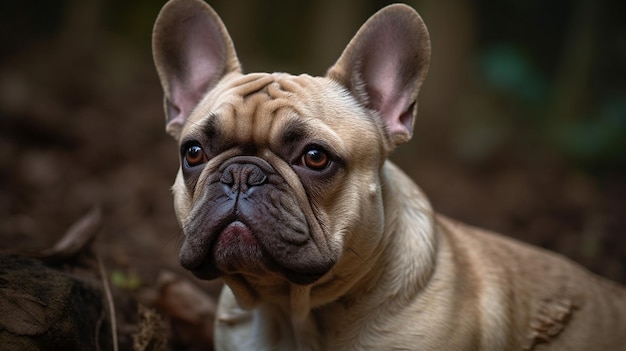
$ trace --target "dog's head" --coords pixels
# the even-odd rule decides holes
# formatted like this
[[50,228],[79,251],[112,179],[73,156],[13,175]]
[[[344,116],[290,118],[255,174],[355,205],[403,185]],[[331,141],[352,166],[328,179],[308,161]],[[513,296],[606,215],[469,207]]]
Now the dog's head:
[[183,266],[205,280],[223,276],[227,282],[253,289],[275,289],[287,285],[327,284],[336,276],[355,276],[362,262],[377,251],[384,229],[380,172],[388,154],[396,145],[410,139],[417,108],[417,94],[427,71],[430,53],[428,33],[421,19],[414,10],[404,5],[392,5],[377,13],[366,22],[325,77],[263,73],[243,74],[230,37],[218,15],[201,0],[172,0],[164,6],[155,25],[153,39],[154,60],[165,93],[166,129],[179,143],[181,167],[173,188],[176,215],[185,235],[179,255]]

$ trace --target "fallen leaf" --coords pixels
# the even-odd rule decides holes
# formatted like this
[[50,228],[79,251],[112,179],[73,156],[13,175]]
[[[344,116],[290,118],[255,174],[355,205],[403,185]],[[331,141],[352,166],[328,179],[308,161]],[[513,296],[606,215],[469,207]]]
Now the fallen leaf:
[[14,334],[31,336],[42,334],[47,331],[48,327],[46,320],[46,304],[33,295],[9,288],[0,288],[0,315],[2,315],[2,319],[0,319],[0,328],[3,328]]
[[139,316],[138,331],[133,336],[133,351],[147,351],[145,350],[159,351],[166,350],[167,340],[168,335],[165,329],[163,317],[155,310],[151,309],[139,304]]
[[102,214],[99,207],[95,207],[77,221],[68,229],[63,237],[51,248],[42,252],[43,258],[50,260],[64,259],[75,255],[82,251],[87,244],[92,240],[100,227]]
[[215,312],[216,307],[215,302],[209,295],[186,279],[171,272],[161,272],[157,283],[160,289],[160,295],[157,301],[157,305],[161,306],[167,313],[170,317],[196,325],[203,324],[208,321],[212,322]]
[[36,258],[48,263],[59,263],[67,260],[83,251],[96,235],[101,226],[102,213],[100,207],[96,206],[74,223],[66,232],[61,239],[56,242],[53,247],[48,248],[41,251],[33,252],[25,252],[19,251],[15,254],[25,257]]
[[171,272],[162,272],[158,279],[159,293],[156,304],[161,309],[171,322],[172,330],[172,339],[192,349],[207,349],[208,345],[212,345],[213,341],[213,329],[216,306],[214,299],[188,280]]

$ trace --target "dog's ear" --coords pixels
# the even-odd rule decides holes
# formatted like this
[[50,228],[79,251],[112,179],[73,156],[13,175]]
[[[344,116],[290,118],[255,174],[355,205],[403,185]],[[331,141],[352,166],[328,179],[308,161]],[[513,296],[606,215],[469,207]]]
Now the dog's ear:
[[212,8],[201,0],[171,0],[162,9],[156,21],[153,31],[153,57],[165,96],[166,131],[177,140],[185,120],[200,100],[225,74],[241,70],[232,41],[222,21]]
[[408,140],[412,137],[414,119],[417,112],[417,94],[427,73],[430,59],[430,41],[428,32],[420,16],[410,6],[398,4],[385,7],[370,18],[360,29],[348,45],[334,66],[329,69],[327,76],[345,86],[355,97],[358,101],[379,114],[387,128],[391,147]]

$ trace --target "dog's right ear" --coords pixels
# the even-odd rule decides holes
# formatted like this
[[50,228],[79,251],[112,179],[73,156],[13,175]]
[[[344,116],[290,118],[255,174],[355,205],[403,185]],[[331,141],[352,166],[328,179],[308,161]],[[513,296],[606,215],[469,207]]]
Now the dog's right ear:
[[166,131],[175,138],[179,138],[184,122],[203,96],[227,73],[242,71],[231,39],[222,21],[212,8],[201,0],[171,0],[162,9],[155,23],[152,41],[154,62],[165,94]]

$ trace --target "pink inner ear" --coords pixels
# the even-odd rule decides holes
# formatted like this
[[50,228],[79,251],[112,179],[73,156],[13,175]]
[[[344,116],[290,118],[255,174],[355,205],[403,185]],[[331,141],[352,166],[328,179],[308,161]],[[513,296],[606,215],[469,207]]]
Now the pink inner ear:
[[412,114],[409,96],[408,94],[390,95],[385,96],[379,93],[368,89],[371,99],[370,108],[378,111],[391,135],[405,135],[409,138],[412,133]]
[[230,38],[222,22],[219,17],[208,4],[201,0],[170,0],[162,9],[155,25],[153,37],[153,53],[159,76],[166,95],[167,131],[176,138],[185,120],[207,92],[228,72],[240,71],[239,63]]
[[409,98],[408,94],[393,97],[393,103],[390,103],[381,107],[380,113],[387,125],[389,132],[393,135],[405,135],[410,138],[412,131],[412,111],[409,110]]
[[178,76],[172,78],[172,98],[180,111],[182,118],[186,118],[191,111],[213,84],[220,79],[225,68],[225,45],[219,28],[202,16],[197,15],[187,19],[182,31],[180,48],[181,52],[181,71]]
[[376,47],[367,51],[363,67],[363,77],[370,99],[370,107],[378,111],[383,119],[392,135],[402,135],[408,138],[412,133],[412,113],[410,109],[412,102],[410,101],[413,87],[408,82],[416,77],[402,75],[412,72],[403,65],[417,65],[416,60],[411,60],[406,45],[401,38],[402,34],[392,25],[388,25],[384,28],[379,28],[378,32],[372,35],[370,43],[376,43]]

